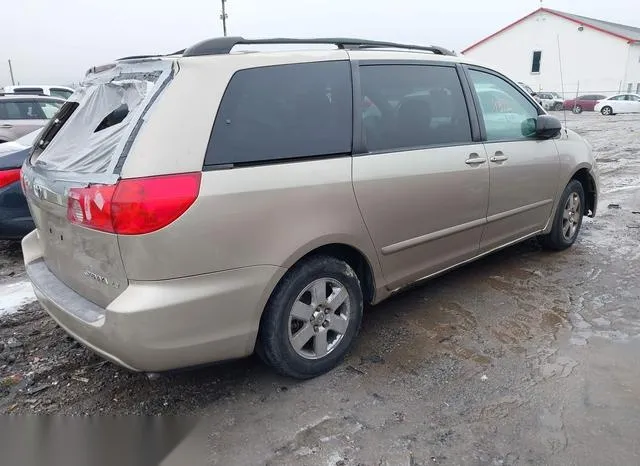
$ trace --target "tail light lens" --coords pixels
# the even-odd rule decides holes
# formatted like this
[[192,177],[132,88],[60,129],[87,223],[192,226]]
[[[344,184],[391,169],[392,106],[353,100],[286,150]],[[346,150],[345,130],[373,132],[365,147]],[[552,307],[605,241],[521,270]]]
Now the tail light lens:
[[0,170],[0,188],[3,188],[15,182],[20,180],[20,175],[21,169],[10,169],[8,170]]
[[201,172],[184,174],[120,180],[116,185],[93,185],[86,188],[73,188],[69,190],[68,196],[67,217],[70,222],[97,230],[124,235],[136,235],[148,233],[161,229],[176,220],[194,203],[199,193]]

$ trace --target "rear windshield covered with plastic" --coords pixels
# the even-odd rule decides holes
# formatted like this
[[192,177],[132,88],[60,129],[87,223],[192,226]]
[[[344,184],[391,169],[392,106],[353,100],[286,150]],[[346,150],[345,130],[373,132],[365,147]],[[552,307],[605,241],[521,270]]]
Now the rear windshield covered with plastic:
[[33,150],[30,161],[34,165],[49,170],[79,173],[118,173],[147,111],[173,75],[172,62],[164,60],[151,60],[136,63],[124,62],[100,73],[89,75],[86,79],[45,128]]

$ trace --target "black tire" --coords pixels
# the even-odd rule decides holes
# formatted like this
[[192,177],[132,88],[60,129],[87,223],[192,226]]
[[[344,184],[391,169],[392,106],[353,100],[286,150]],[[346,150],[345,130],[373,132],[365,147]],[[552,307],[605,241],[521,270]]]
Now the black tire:
[[[260,357],[280,374],[298,379],[306,379],[315,377],[327,372],[335,367],[343,360],[360,329],[363,310],[363,295],[359,279],[351,267],[345,262],[329,256],[315,256],[301,262],[288,271],[274,291],[265,308],[261,321],[256,350]],[[321,279],[335,280],[343,285],[348,295],[343,305],[349,306],[346,330],[329,353],[316,359],[305,358],[295,349],[291,341],[290,332],[295,336],[291,329],[294,324],[290,319],[294,304],[302,300],[298,298],[307,287]],[[308,342],[314,343],[317,336],[313,335]],[[326,330],[328,336],[331,330]]]
[[[573,245],[580,231],[581,225],[585,210],[585,196],[582,184],[576,180],[572,180],[565,188],[561,196],[555,215],[550,233],[541,237],[541,243],[545,248],[558,251],[566,249]],[[571,196],[577,196],[579,199],[579,208],[575,210],[575,214],[570,216],[570,218],[565,218],[565,213]],[[565,231],[568,222],[572,222],[575,228],[568,238]],[[571,225],[568,232],[571,233]]]
[[563,103],[558,102],[554,104],[553,110],[558,111],[562,110],[563,108]]
[[575,106],[574,106],[572,110],[574,114],[579,114],[583,112],[583,110],[581,106],[577,105]]
[[613,111],[612,107],[608,106],[606,106],[601,109],[601,114],[605,116],[609,116],[613,115]]

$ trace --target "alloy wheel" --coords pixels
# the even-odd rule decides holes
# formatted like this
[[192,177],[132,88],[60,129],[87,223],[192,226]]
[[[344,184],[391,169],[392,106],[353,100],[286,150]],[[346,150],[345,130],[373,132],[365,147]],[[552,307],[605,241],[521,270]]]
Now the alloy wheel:
[[576,235],[582,214],[580,196],[575,192],[571,192],[566,201],[564,208],[562,224],[562,232],[563,236],[566,241],[571,241],[574,237]]
[[337,280],[330,278],[320,278],[307,285],[297,297],[290,311],[289,318],[289,342],[296,353],[306,359],[319,359],[325,357],[335,349],[343,338],[349,325],[350,307],[351,300],[346,287]]

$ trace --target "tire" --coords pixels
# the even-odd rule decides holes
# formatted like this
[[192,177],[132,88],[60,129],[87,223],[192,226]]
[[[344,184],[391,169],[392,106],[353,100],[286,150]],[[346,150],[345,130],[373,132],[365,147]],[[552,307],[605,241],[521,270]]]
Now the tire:
[[553,110],[558,111],[562,110],[563,108],[563,103],[561,103],[557,102],[553,107]]
[[550,233],[541,238],[543,247],[549,249],[558,251],[566,249],[573,245],[578,235],[580,230],[585,209],[585,196],[582,184],[576,180],[572,180],[565,188],[561,196]]
[[581,106],[577,105],[575,106],[574,106],[572,110],[574,114],[579,114],[583,112],[583,110]]
[[280,374],[298,379],[306,379],[316,377],[334,368],[343,360],[359,331],[363,312],[363,295],[359,279],[351,267],[345,262],[329,256],[315,256],[297,264],[285,275],[272,294],[262,316],[257,344],[257,354]]
[[601,109],[601,114],[605,116],[608,116],[613,115],[613,111],[612,107],[608,106],[606,106]]

